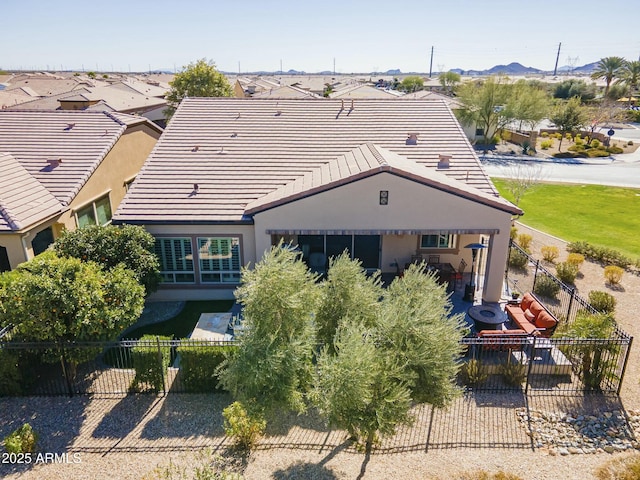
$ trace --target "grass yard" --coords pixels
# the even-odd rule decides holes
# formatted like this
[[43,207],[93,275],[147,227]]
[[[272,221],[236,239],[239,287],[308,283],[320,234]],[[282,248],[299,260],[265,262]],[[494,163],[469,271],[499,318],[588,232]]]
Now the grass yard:
[[[640,190],[636,189],[594,185],[538,184],[522,196],[519,206],[526,212],[521,221],[525,224],[568,241],[584,241],[597,245],[613,248],[635,259],[640,258]],[[506,179],[492,179],[502,196],[513,202],[513,197],[506,188]]]
[[138,339],[146,334],[167,336],[178,339],[185,338],[192,332],[199,318],[202,313],[207,313],[228,312],[233,305],[233,300],[221,300],[217,301],[188,301],[183,309],[179,314],[172,318],[163,322],[146,325],[132,331],[126,335],[127,339]]

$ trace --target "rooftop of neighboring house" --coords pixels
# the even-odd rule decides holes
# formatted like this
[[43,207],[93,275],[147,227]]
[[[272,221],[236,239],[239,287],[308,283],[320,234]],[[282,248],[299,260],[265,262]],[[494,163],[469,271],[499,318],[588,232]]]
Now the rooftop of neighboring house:
[[19,231],[24,228],[44,220],[63,211],[65,207],[32,175],[23,167],[21,163],[10,154],[6,153],[0,153],[0,232]]
[[406,94],[398,98],[405,100],[414,99],[425,99],[434,100],[436,99],[444,101],[450,108],[455,109],[461,108],[462,104],[456,99],[452,97],[435,92],[427,90],[423,90],[415,92]]
[[280,98],[284,99],[305,98],[323,98],[322,96],[303,89],[287,85],[284,85],[252,95],[252,98]]
[[[129,126],[145,123],[160,132],[160,129],[144,118],[121,114],[111,114],[106,112],[1,110],[0,115],[0,151],[10,155],[32,177],[62,205],[69,205],[94,171]],[[5,158],[4,168],[11,168],[12,163]],[[0,198],[4,198],[5,192],[0,190]],[[25,191],[23,195],[30,195],[30,191]],[[5,178],[5,171],[0,177]]]
[[[247,220],[247,209],[285,197],[300,194],[298,181],[309,179],[304,185],[311,189],[349,180],[353,175],[368,174],[378,168],[399,168],[410,178],[421,177],[426,184],[437,184],[457,194],[463,191],[467,197],[509,211],[515,207],[500,198],[450,109],[442,100],[356,100],[189,98],[183,101],[152,152],[114,217],[115,221],[133,223],[190,223],[235,222]],[[368,160],[354,163],[345,158],[362,158],[363,145],[371,144],[378,153],[369,155]],[[442,154],[449,158],[449,165],[439,169]],[[379,156],[384,159],[376,165],[374,161]]]
[[402,94],[398,92],[381,89],[370,85],[357,85],[352,85],[336,90],[329,94],[329,98],[360,99],[391,99],[400,97]]

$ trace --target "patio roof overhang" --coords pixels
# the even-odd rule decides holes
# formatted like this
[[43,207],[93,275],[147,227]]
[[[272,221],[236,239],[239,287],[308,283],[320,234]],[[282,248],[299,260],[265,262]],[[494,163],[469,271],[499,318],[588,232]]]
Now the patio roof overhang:
[[459,235],[466,234],[477,234],[492,235],[501,233],[499,229],[486,228],[474,229],[465,228],[461,229],[374,229],[370,230],[354,229],[338,229],[334,230],[330,229],[269,229],[265,230],[265,234],[286,235],[385,235],[424,235],[455,234]]

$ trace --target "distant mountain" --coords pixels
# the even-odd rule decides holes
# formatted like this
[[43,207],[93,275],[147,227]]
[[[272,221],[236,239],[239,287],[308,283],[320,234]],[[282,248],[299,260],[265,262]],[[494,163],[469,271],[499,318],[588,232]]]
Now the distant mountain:
[[385,72],[386,75],[399,75],[402,73],[400,69],[390,69]]
[[543,72],[541,70],[530,67],[526,67],[517,62],[513,62],[507,65],[497,65],[493,67],[486,72],[489,74],[499,74],[499,73],[515,75],[531,74],[535,74]]

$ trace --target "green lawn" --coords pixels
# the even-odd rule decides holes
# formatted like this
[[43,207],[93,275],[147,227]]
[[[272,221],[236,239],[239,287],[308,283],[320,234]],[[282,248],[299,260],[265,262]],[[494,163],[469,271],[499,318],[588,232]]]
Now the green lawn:
[[[523,196],[519,205],[525,212],[520,222],[568,241],[584,241],[597,245],[613,248],[635,259],[640,258],[640,190],[636,189],[594,185],[538,184]],[[513,196],[507,191],[505,179],[493,178],[492,180],[502,195],[513,202]]]
[[137,339],[146,334],[167,336],[179,339],[187,337],[193,330],[199,318],[202,313],[213,313],[228,312],[233,305],[233,301],[229,300],[222,300],[220,301],[188,301],[182,311],[176,316],[166,321],[148,325],[139,328],[132,331],[126,335],[127,339]]

